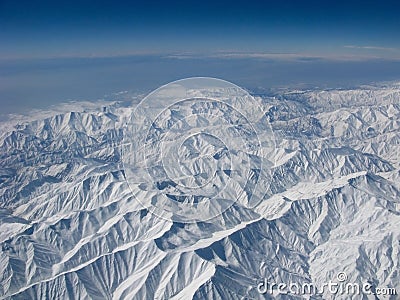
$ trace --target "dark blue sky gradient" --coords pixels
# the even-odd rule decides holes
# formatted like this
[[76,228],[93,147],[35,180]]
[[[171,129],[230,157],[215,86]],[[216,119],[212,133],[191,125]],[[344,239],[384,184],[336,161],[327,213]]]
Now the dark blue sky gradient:
[[366,55],[392,58],[400,56],[400,20],[398,16],[400,9],[400,1],[215,1],[139,1],[52,1],[0,0],[0,57],[104,56],[140,53],[192,52],[207,53],[215,51],[236,51],[277,53],[303,53],[317,55]]
[[171,81],[191,76],[208,76],[222,78],[254,91],[264,88],[295,86],[306,87],[342,87],[381,81],[400,80],[400,1],[242,1],[143,1],[137,2],[101,0],[94,1],[36,0],[0,0],[0,117],[9,113],[28,112],[33,108],[42,108],[71,99],[98,99],[122,90],[147,92]]

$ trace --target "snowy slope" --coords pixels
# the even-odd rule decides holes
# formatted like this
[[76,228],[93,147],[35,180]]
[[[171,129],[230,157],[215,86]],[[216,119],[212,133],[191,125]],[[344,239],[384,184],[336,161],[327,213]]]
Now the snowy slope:
[[[151,189],[144,189],[136,194],[142,201],[137,200],[127,182],[121,151],[127,123],[132,113],[132,108],[114,104],[103,110],[88,109],[54,113],[2,127],[0,140],[0,299],[286,299],[303,299],[309,296],[291,295],[260,295],[256,285],[265,278],[272,282],[324,284],[341,272],[346,272],[349,282],[362,283],[371,282],[374,287],[393,287],[400,291],[400,87],[394,84],[348,90],[308,91],[291,91],[257,99],[271,123],[278,144],[273,152],[268,154],[269,160],[275,162],[270,184],[260,191],[266,197],[259,205],[251,206],[245,198],[226,207],[223,213],[210,220],[182,223],[167,218],[160,218],[149,211],[153,195]],[[186,159],[183,163],[186,173],[207,174],[213,168],[210,160],[191,160],[191,153],[205,151],[208,156],[225,153],[222,144],[204,136],[192,138],[180,151]],[[234,165],[244,157],[239,151],[230,153],[234,164],[220,176],[221,183],[229,179],[231,183],[225,191],[227,196],[246,195],[247,187],[241,181],[240,166]],[[183,178],[186,185],[207,185],[209,177]],[[202,111],[214,115],[224,107],[210,107],[206,102],[199,104]],[[311,299],[351,299],[348,295],[333,295],[326,293]],[[167,124],[177,115],[172,109],[160,119]],[[371,296],[356,295],[353,299],[377,299]],[[197,118],[192,121],[199,125],[204,119]],[[167,185],[158,190],[169,189]]]

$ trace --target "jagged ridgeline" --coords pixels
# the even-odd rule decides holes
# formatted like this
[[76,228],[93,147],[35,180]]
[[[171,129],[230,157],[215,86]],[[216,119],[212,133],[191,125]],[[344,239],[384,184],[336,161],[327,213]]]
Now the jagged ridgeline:
[[[132,108],[116,103],[105,109],[95,109],[53,114],[1,127],[0,147],[0,299],[266,299],[256,291],[259,280],[266,278],[272,282],[311,283],[320,285],[335,277],[340,271],[346,271],[349,282],[361,283],[370,282],[376,287],[394,287],[400,292],[400,129],[400,90],[398,84],[346,90],[312,91],[289,91],[255,97],[269,121],[276,139],[276,149],[268,154],[268,159],[274,162],[268,185],[255,190],[265,198],[254,206],[245,201],[235,201],[213,219],[185,223],[159,216],[152,211],[152,202],[138,201],[128,184],[121,151],[126,123],[130,122]],[[239,152],[227,151],[223,141],[206,134],[185,140],[177,150],[185,159],[181,161],[187,175],[196,174],[196,178],[183,178],[181,182],[175,180],[154,182],[154,189],[142,184],[141,190],[167,194],[183,182],[187,189],[207,185],[211,174],[222,168],[217,185],[230,181],[225,194],[239,195],[246,185],[240,182],[239,169],[229,165],[247,157]],[[162,114],[155,124],[166,126],[180,112],[172,109],[176,114]],[[350,299],[340,295],[324,294],[312,299]],[[269,296],[273,299],[302,299],[295,295]],[[222,111],[205,102],[201,110]],[[192,153],[201,153],[205,148],[207,156],[201,161]],[[210,121],[198,117],[195,122]],[[179,202],[179,198],[169,200]]]

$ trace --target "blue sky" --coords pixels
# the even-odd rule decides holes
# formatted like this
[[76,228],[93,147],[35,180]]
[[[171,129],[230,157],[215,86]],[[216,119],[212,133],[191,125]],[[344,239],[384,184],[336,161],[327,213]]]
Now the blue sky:
[[9,113],[29,112],[31,108],[41,108],[70,100],[95,100],[122,90],[145,93],[171,81],[191,76],[206,76],[222,78],[254,91],[264,88],[296,86],[305,87],[345,87],[382,81],[400,81],[400,1],[265,1],[140,1],[83,0],[79,1],[51,0],[0,0],[0,117]]
[[396,1],[217,1],[133,1],[110,1],[106,0],[92,1],[52,1],[0,0],[0,57],[4,59],[15,58],[49,57],[110,56],[126,55],[140,53],[184,53],[205,54],[227,52],[256,53],[302,54],[310,56],[329,57],[361,57],[400,58],[400,3]]

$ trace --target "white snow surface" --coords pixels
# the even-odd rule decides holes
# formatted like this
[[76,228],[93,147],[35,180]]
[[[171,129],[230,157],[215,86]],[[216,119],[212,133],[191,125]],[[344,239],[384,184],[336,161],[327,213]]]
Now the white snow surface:
[[[271,183],[261,204],[251,209],[239,200],[212,221],[183,224],[153,215],[143,204],[152,201],[137,201],[127,183],[121,158],[121,145],[124,135],[124,126],[133,109],[114,103],[102,110],[88,106],[83,110],[69,105],[66,112],[57,111],[41,113],[19,122],[15,116],[9,124],[1,124],[0,144],[0,299],[400,299],[399,296],[333,295],[326,292],[321,295],[260,295],[256,285],[265,278],[274,283],[312,283],[319,286],[335,278],[339,272],[346,272],[349,282],[362,284],[369,281],[375,287],[390,287],[400,289],[400,86],[387,84],[348,90],[287,91],[273,96],[258,96],[270,121],[278,142],[273,158],[276,162]],[[195,171],[200,173],[208,165],[196,164]],[[234,196],[242,191],[235,190],[230,193]],[[144,192],[140,197],[151,197]]]

